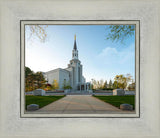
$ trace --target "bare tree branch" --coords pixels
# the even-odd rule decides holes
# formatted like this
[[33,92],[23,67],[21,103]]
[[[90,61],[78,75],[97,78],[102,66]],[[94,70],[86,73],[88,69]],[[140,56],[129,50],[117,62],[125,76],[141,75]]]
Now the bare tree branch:
[[107,32],[110,32],[108,33],[107,34],[107,38],[105,39],[110,39],[110,40],[118,42],[119,41],[123,43],[126,38],[131,36],[134,35],[135,27],[134,25],[111,25],[107,28]]
[[46,28],[47,30],[48,25],[27,25],[29,33],[28,39],[34,38],[34,37],[39,39],[40,41],[44,43],[46,41],[47,35]]

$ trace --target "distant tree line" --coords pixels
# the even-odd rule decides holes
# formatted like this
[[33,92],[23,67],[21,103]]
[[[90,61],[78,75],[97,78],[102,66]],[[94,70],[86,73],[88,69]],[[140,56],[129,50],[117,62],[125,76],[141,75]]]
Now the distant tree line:
[[103,79],[99,80],[92,79],[91,84],[91,88],[94,89],[109,90],[111,90],[119,88],[123,89],[134,90],[135,88],[135,82],[133,80],[131,75],[130,74],[124,75],[120,74],[122,75],[117,75],[114,77],[114,81],[110,80],[108,83],[106,79],[105,82]]
[[112,91],[113,87],[114,89],[113,84],[111,79],[108,84],[107,80],[104,81],[103,79],[99,80],[92,79],[91,85],[92,89],[100,89],[107,90],[111,89]]

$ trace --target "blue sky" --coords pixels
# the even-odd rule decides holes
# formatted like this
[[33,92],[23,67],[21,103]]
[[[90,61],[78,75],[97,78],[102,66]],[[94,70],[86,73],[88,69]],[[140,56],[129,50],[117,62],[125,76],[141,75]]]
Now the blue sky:
[[135,36],[129,37],[123,43],[119,42],[113,42],[110,40],[105,40],[108,32],[107,25],[49,25],[46,30],[47,34],[47,40],[44,44],[34,37],[29,39],[28,37],[30,32],[26,30],[26,36],[25,47],[26,45],[25,54],[25,62],[26,66],[30,67],[34,71],[42,71],[44,72],[58,68],[66,68],[69,62],[72,58],[72,52],[74,41],[74,36],[76,33],[77,41],[77,46],[79,53],[79,59],[83,66],[83,74],[87,81],[91,81],[91,79],[101,80],[99,79],[107,80],[114,79],[115,76],[119,74],[124,74],[130,73],[134,78],[135,72]]

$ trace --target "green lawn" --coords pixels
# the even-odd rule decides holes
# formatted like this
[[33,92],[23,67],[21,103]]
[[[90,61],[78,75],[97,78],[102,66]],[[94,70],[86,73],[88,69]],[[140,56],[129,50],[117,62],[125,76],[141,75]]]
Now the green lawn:
[[36,96],[26,95],[25,98],[25,102],[26,100],[25,104],[25,108],[27,108],[27,105],[32,104],[38,104],[39,106],[39,108],[41,108],[46,105],[48,105],[48,104],[58,100],[64,97],[65,96]]
[[128,95],[124,96],[93,96],[103,101],[113,105],[119,108],[120,108],[120,104],[124,104],[125,103],[133,105],[133,109],[135,109],[135,96],[133,95]]

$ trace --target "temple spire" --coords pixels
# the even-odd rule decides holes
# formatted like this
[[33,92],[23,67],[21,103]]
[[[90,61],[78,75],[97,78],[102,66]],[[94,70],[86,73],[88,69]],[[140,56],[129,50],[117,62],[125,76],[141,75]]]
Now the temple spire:
[[76,33],[74,36],[74,50],[77,50],[76,39]]
[[72,52],[72,59],[78,59],[78,52],[76,42],[76,33],[74,36],[74,46]]

